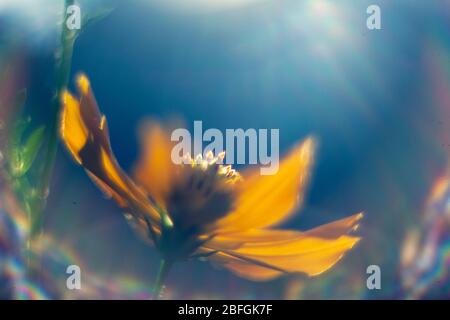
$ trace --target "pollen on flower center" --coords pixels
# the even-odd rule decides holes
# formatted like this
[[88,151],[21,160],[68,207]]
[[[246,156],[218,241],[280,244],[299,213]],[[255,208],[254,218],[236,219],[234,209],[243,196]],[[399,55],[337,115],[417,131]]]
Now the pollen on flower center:
[[225,156],[225,152],[224,151],[218,154],[218,156],[214,156],[213,152],[209,151],[204,158],[200,153],[193,159],[189,154],[185,156],[185,163],[188,163],[194,170],[199,169],[207,174],[214,174],[223,179],[227,183],[235,183],[242,179],[240,175],[231,165],[226,165],[219,164],[224,160]]
[[224,151],[215,157],[212,152],[208,152],[205,157],[199,155],[193,159],[190,155],[186,156],[184,164],[181,165],[179,176],[168,196],[167,206],[167,210],[176,227],[185,230],[200,231],[207,225],[226,215],[233,208],[233,185],[242,179],[239,173],[230,166],[220,165],[225,155]]

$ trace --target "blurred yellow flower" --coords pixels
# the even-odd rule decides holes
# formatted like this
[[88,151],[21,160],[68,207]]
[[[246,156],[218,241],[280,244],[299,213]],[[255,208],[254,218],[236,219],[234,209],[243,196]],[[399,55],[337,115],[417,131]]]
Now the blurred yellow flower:
[[70,92],[64,92],[62,99],[63,106],[60,127],[61,138],[75,160],[84,167],[87,173],[99,187],[113,198],[126,213],[126,217],[137,230],[142,235],[158,249],[164,260],[170,263],[191,258],[202,258],[224,267],[245,278],[255,280],[269,280],[285,273],[301,272],[311,276],[320,274],[330,268],[350,249],[359,241],[358,237],[349,235],[356,227],[363,214],[357,214],[316,228],[305,232],[273,229],[296,212],[303,199],[314,154],[314,140],[309,138],[297,146],[281,161],[278,173],[270,176],[261,176],[258,170],[247,170],[240,175],[229,166],[222,166],[217,163],[222,154],[216,157],[210,153],[204,159],[200,156],[190,160],[190,164],[176,165],[171,161],[172,144],[168,133],[157,124],[150,124],[144,131],[142,142],[142,155],[134,170],[133,180],[119,167],[111,149],[105,116],[100,113],[87,77],[82,75],[76,79],[80,98],[75,98]]

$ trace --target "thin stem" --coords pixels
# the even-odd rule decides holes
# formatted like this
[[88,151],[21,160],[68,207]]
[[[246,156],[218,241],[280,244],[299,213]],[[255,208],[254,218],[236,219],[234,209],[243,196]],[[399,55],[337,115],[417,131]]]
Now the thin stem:
[[37,255],[32,258],[31,242],[42,236],[43,224],[44,218],[43,214],[45,209],[49,190],[49,186],[56,157],[58,144],[58,125],[60,106],[60,100],[61,94],[68,84],[70,74],[74,44],[77,34],[77,30],[69,30],[66,26],[65,22],[67,18],[67,8],[75,3],[75,0],[65,0],[63,15],[63,19],[60,42],[60,47],[56,55],[56,67],[55,71],[56,83],[56,91],[51,104],[53,114],[48,132],[48,145],[44,151],[42,168],[40,168],[40,179],[37,185],[37,198],[33,201],[29,216],[30,230],[27,241],[26,254],[26,261],[28,268],[28,272],[33,273],[35,269],[40,274],[42,259]]
[[57,53],[56,70],[56,94],[52,101],[53,118],[49,127],[49,137],[48,144],[44,158],[42,173],[42,177],[38,186],[38,192],[39,196],[37,202],[30,236],[33,237],[41,232],[43,219],[42,215],[45,208],[47,198],[49,191],[49,185],[51,178],[57,151],[58,143],[58,125],[60,106],[60,100],[61,94],[68,84],[70,74],[74,43],[77,34],[77,30],[70,30],[66,27],[65,22],[67,13],[67,9],[70,5],[74,4],[74,0],[66,0],[63,14],[65,18],[63,22],[61,36],[61,51]]
[[172,265],[172,263],[163,258],[160,263],[159,271],[158,272],[154,289],[153,294],[154,292],[154,300],[158,300],[161,296],[165,281]]

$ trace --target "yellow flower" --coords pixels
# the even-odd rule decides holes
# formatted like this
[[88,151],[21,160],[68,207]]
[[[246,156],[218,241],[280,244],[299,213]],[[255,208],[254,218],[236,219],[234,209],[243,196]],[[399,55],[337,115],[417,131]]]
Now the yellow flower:
[[303,199],[314,152],[314,140],[309,138],[297,146],[281,161],[278,173],[271,176],[261,176],[257,170],[244,171],[242,176],[230,167],[219,165],[217,161],[223,154],[214,157],[210,152],[205,159],[200,156],[190,160],[190,164],[176,165],[171,161],[172,144],[168,135],[158,124],[149,125],[144,132],[142,143],[142,155],[134,170],[133,180],[119,167],[111,149],[106,118],[99,111],[87,77],[82,75],[77,78],[79,99],[65,91],[62,100],[63,106],[60,129],[61,138],[76,161],[85,168],[86,172],[99,187],[113,198],[126,213],[128,220],[152,245],[156,246],[164,259],[170,262],[191,258],[202,258],[224,267],[245,278],[255,280],[268,280],[283,274],[298,272],[313,276],[321,273],[332,267],[342,256],[358,242],[360,238],[350,235],[356,227],[363,214],[357,214],[304,232],[288,230],[272,229],[296,212]]

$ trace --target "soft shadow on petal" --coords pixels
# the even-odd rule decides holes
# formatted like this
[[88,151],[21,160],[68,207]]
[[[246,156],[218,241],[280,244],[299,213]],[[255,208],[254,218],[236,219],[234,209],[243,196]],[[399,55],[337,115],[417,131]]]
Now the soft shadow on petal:
[[80,75],[77,79],[77,85],[80,97],[79,101],[67,91],[62,94],[62,109],[60,123],[60,132],[61,138],[69,151],[78,163],[82,165],[96,184],[105,192],[116,200],[120,206],[136,214],[146,214],[154,222],[159,222],[159,215],[149,202],[145,195],[131,180],[119,166],[113,154],[110,144],[106,118],[100,113],[88,80],[86,76]]
[[235,257],[223,252],[219,252],[211,257],[210,260],[212,264],[219,268],[223,268],[224,267],[241,277],[245,278],[249,280],[258,281],[267,281],[275,278],[284,274],[284,271],[277,270],[269,266],[262,265],[249,260],[244,259]]
[[295,148],[281,161],[278,172],[273,175],[264,176],[260,174],[259,170],[253,170],[250,174],[243,173],[244,181],[241,183],[235,205],[235,209],[227,216],[217,222],[216,229],[221,233],[237,231],[242,231],[253,228],[263,228],[279,224],[284,221],[292,215],[303,200],[306,186],[313,161],[314,147],[315,143],[312,138],[309,138],[300,145]]

